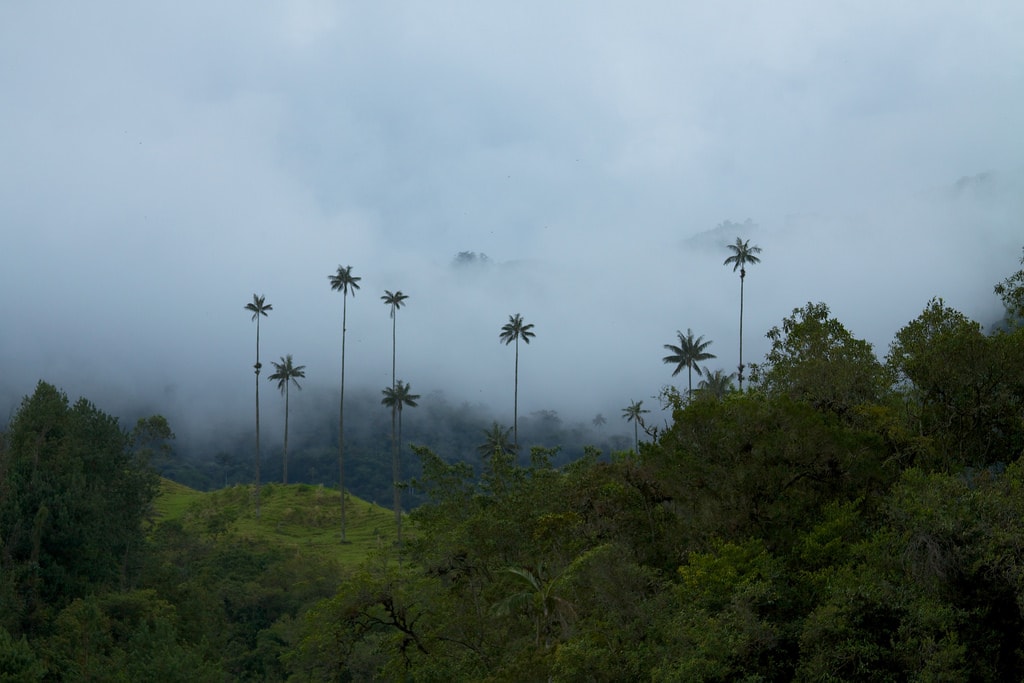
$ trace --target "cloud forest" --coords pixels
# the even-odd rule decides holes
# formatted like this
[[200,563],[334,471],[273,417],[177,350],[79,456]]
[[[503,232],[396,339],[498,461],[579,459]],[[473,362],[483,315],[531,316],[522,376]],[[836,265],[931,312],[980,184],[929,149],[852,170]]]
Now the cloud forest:
[[[458,425],[452,419],[482,418],[415,391],[401,374],[401,312],[410,295],[391,289],[380,297],[392,322],[392,381],[375,396],[351,395],[331,405],[333,432],[318,447],[334,467],[366,458],[346,476],[354,489],[366,462],[378,470],[380,506],[332,482],[304,482],[285,427],[280,460],[259,460],[259,436],[247,444],[251,475],[225,451],[216,489],[204,494],[160,475],[215,476],[176,461],[173,426],[159,414],[141,418],[129,429],[85,397],[74,400],[44,380],[22,401],[0,438],[0,677],[4,680],[320,681],[357,680],[474,681],[559,681],[1020,680],[1024,669],[1024,257],[1020,269],[993,284],[1003,319],[985,325],[936,296],[900,328],[882,354],[846,327],[823,301],[799,306],[763,334],[770,345],[761,359],[742,356],[742,294],[737,299],[736,373],[707,369],[727,354],[690,327],[664,346],[665,373],[686,382],[653,389],[672,417],[654,425],[642,400],[630,400],[615,417],[631,428],[630,438],[586,444],[610,419],[596,415],[588,430],[574,433],[553,415],[514,415],[514,424]],[[254,403],[261,385],[283,394],[282,419],[287,420],[290,391],[301,391],[302,361],[285,354],[265,371],[256,339]],[[525,363],[530,340],[545,333],[524,314],[512,313],[493,339]],[[738,237],[725,255],[743,287],[765,249]],[[356,407],[373,399],[383,440],[367,459]],[[359,277],[341,265],[327,283],[346,300],[358,290]],[[268,298],[257,294],[244,307],[258,330],[274,313]],[[403,430],[403,418],[425,414],[419,428]],[[565,439],[584,444],[570,456],[560,447]]]

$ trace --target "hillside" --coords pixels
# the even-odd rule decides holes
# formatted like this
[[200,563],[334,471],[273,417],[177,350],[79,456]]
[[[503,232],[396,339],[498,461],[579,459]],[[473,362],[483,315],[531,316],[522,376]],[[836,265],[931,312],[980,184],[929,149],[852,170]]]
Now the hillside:
[[268,541],[278,546],[312,553],[347,564],[358,562],[376,549],[394,540],[394,519],[392,511],[351,495],[347,497],[346,515],[347,519],[346,544],[340,544],[340,503],[337,490],[318,485],[300,484],[266,484],[261,488],[260,517],[256,518],[254,492],[251,486],[237,485],[210,492],[201,492],[164,478],[155,502],[156,522],[178,520],[186,530],[214,537],[229,534],[249,539]]

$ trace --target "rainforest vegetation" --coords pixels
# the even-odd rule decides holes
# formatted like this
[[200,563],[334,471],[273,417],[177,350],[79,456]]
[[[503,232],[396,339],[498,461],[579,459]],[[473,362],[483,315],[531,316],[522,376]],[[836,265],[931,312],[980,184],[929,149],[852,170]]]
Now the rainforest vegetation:
[[[904,325],[881,354],[835,318],[825,303],[807,302],[766,332],[771,347],[763,359],[745,365],[741,350],[737,376],[707,370],[708,349],[692,320],[663,360],[687,383],[659,394],[673,408],[671,422],[657,428],[644,423],[643,401],[622,399],[634,441],[594,444],[569,457],[559,447],[567,431],[529,432],[524,424],[466,424],[465,434],[398,433],[401,406],[429,426],[430,403],[395,376],[383,394],[395,445],[385,442],[372,465],[411,509],[397,520],[377,514],[371,541],[354,538],[372,504],[306,483],[256,486],[251,477],[213,494],[170,494],[154,468],[167,465],[172,426],[158,416],[142,419],[130,431],[84,398],[73,403],[55,386],[41,381],[0,436],[0,680],[141,680],[680,681],[999,681],[1024,679],[1024,274],[1022,269],[995,285],[1007,317],[991,330],[935,297]],[[338,446],[346,422],[343,402],[336,414],[339,433],[318,446],[334,465],[365,450],[356,429]],[[334,544],[283,543],[272,534],[304,526],[334,535]],[[739,268],[741,289],[757,248],[738,239],[726,264]],[[528,342],[532,332],[517,313],[494,342]],[[287,392],[300,367],[285,355],[272,378]],[[340,268],[331,287],[354,295],[351,269]],[[338,508],[347,509],[352,538],[342,544]],[[225,457],[222,484],[241,481]],[[270,306],[254,295],[255,322]],[[405,470],[390,468],[400,443]],[[393,318],[402,292],[387,292]],[[290,481],[304,468],[292,459]]]

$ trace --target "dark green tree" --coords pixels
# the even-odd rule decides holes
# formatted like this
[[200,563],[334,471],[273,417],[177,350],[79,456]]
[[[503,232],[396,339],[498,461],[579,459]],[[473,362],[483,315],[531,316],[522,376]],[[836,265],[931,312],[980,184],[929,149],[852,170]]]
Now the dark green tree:
[[341,383],[339,409],[338,455],[339,461],[339,485],[341,508],[341,543],[347,542],[344,464],[344,413],[346,340],[347,324],[347,298],[350,292],[354,298],[356,291],[360,288],[358,283],[361,278],[352,275],[352,266],[343,267],[339,265],[335,274],[328,276],[332,290],[342,292],[343,298],[342,352],[341,357]]
[[692,373],[695,369],[699,374],[701,370],[699,363],[717,356],[708,352],[705,349],[713,342],[704,340],[702,336],[695,338],[692,330],[688,328],[686,335],[679,331],[677,333],[679,345],[665,344],[664,348],[672,353],[662,359],[665,364],[677,364],[671,376],[676,376],[684,367],[688,369],[688,395],[692,395],[693,390],[692,383]]
[[268,380],[277,382],[277,386],[285,398],[284,448],[283,453],[283,483],[288,484],[288,450],[290,385],[294,384],[301,391],[301,386],[298,381],[299,378],[305,378],[305,365],[294,365],[292,354],[282,357],[280,363],[271,361],[276,371],[269,376]]
[[723,265],[733,265],[733,272],[739,269],[741,281],[740,312],[739,347],[739,360],[737,377],[740,391],[743,389],[744,367],[742,355],[743,335],[743,320],[745,269],[746,264],[757,264],[761,260],[755,255],[762,252],[761,247],[749,245],[749,240],[743,240],[737,236],[735,243],[727,246],[733,253],[724,261]]
[[265,302],[265,296],[253,294],[253,301],[245,305],[245,310],[252,312],[252,319],[257,323],[256,338],[256,361],[254,365],[256,390],[255,394],[256,402],[255,478],[255,509],[257,520],[260,515],[260,466],[261,462],[260,441],[260,413],[259,390],[259,376],[261,368],[260,357],[260,317],[268,317],[268,311],[272,310],[272,305]]
[[831,314],[825,303],[808,303],[802,308],[794,309],[791,316],[784,319],[782,325],[773,327],[766,336],[773,343],[762,364],[755,366],[751,378],[770,394],[783,394],[795,400],[810,402],[815,408],[844,416],[855,406],[879,402],[886,393],[890,382],[870,343],[855,337]]
[[[384,397],[380,402],[391,409],[392,415],[392,463],[394,507],[398,542],[401,543],[401,487],[400,483],[401,473],[401,463],[400,459],[402,424],[402,412],[404,406],[417,407],[420,395],[412,394],[409,384],[398,380],[393,387],[385,388],[382,392]],[[395,428],[397,419],[397,443]]]
[[[70,406],[66,394],[41,381],[32,396],[25,398],[10,423],[5,439],[0,439],[0,623],[14,635],[40,627],[53,615],[53,611],[90,592],[129,587],[135,582],[135,559],[144,545],[144,523],[149,517],[158,479],[148,462],[145,447],[133,448],[133,437],[120,428],[117,419],[104,413],[83,397]],[[135,444],[142,443],[141,433]]]
[[[1024,268],[1016,272],[1001,282],[995,285],[994,291],[1001,298],[1005,308],[1007,322],[1012,325],[1020,325],[1024,320]],[[1024,255],[1019,262],[1024,266]]]
[[520,338],[524,343],[529,344],[530,339],[536,335],[532,330],[534,324],[525,324],[521,314],[509,315],[509,321],[503,326],[498,339],[506,345],[515,342],[514,400],[513,442],[516,452],[518,452],[518,372],[519,342]]

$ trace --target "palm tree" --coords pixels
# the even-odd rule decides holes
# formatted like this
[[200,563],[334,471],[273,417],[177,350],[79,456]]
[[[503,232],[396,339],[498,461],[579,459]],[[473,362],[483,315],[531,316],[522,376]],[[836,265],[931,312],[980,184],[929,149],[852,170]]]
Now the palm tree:
[[341,291],[343,295],[343,316],[342,339],[341,372],[341,389],[339,413],[339,486],[341,502],[341,542],[346,543],[346,518],[344,468],[344,434],[343,430],[345,371],[345,350],[347,319],[347,297],[350,292],[354,296],[359,287],[358,282],[362,278],[351,275],[351,266],[343,267],[339,265],[336,274],[328,276],[332,291]]
[[643,424],[643,420],[642,415],[650,412],[650,410],[642,408],[643,400],[639,401],[632,401],[628,407],[623,409],[623,417],[634,424],[634,435],[635,445],[634,452],[639,453],[638,442],[638,427]]
[[305,378],[304,365],[294,366],[292,354],[289,354],[281,358],[281,363],[271,361],[275,369],[275,373],[269,376],[268,380],[277,382],[277,387],[286,398],[285,411],[285,418],[283,464],[283,483],[288,484],[288,438],[289,416],[289,388],[292,383],[301,391],[301,386],[298,382],[297,378]]
[[733,390],[732,381],[733,373],[726,375],[721,369],[717,369],[713,372],[704,367],[704,379],[701,379],[698,386],[698,392],[709,397],[720,399]]
[[743,317],[743,298],[745,274],[745,265],[759,263],[760,259],[755,255],[763,251],[759,246],[749,246],[749,240],[743,240],[737,236],[735,244],[727,245],[734,253],[724,261],[723,265],[733,264],[733,271],[740,270],[741,284],[740,313],[739,356],[738,375],[739,388],[742,392],[744,365],[742,361]]
[[255,477],[255,508],[257,520],[260,515],[260,417],[259,392],[259,377],[261,366],[259,358],[260,341],[260,317],[268,317],[268,311],[272,310],[272,305],[267,303],[264,295],[257,296],[254,292],[252,302],[245,305],[244,309],[252,312],[252,319],[257,322],[256,345],[256,361],[254,365],[256,380],[256,412]]
[[[392,412],[392,461],[394,497],[394,508],[398,542],[401,543],[401,490],[399,486],[400,473],[401,421],[403,406],[417,407],[417,401],[421,396],[411,393],[410,385],[399,380],[391,387],[385,388],[382,392],[384,397],[380,403],[391,408]],[[395,435],[396,417],[398,446],[395,446]]]
[[517,415],[518,405],[518,347],[520,338],[527,345],[535,334],[532,330],[534,324],[524,324],[521,314],[509,315],[509,321],[502,328],[498,339],[508,345],[515,340],[515,363],[514,386],[514,420],[513,429],[515,450],[518,454],[518,435],[517,431],[518,423]]
[[663,363],[677,363],[676,367],[671,376],[676,376],[685,366],[688,370],[688,386],[689,394],[692,394],[692,373],[695,369],[699,374],[701,370],[698,364],[703,361],[717,357],[705,350],[712,342],[703,340],[703,335],[695,339],[692,330],[688,328],[686,336],[677,330],[679,346],[667,344],[663,347],[673,353],[663,358]]
[[390,307],[390,316],[393,321],[393,352],[392,375],[392,388],[395,388],[395,370],[396,348],[396,312],[404,305],[404,301],[409,297],[398,290],[394,292],[386,290],[384,295],[380,298]]
[[494,421],[489,429],[482,430],[485,436],[485,441],[476,447],[478,452],[482,457],[490,457],[498,453],[502,455],[509,455],[515,453],[512,443],[508,440],[513,428],[505,428],[496,421]]
[[600,412],[592,419],[592,424],[596,427],[600,428],[607,423],[606,418]]

